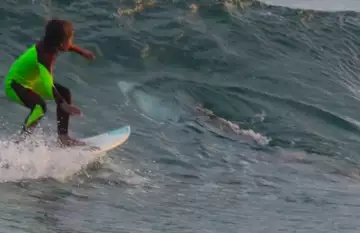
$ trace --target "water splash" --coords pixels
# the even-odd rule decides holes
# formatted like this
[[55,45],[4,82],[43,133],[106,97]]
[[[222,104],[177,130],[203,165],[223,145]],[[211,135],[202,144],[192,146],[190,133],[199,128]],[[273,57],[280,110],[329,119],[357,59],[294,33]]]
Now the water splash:
[[80,148],[62,148],[55,146],[55,139],[43,134],[38,134],[20,144],[17,144],[12,141],[4,138],[0,139],[0,182],[14,182],[27,179],[52,178],[61,182],[63,182],[70,176],[81,170],[84,166],[91,162],[94,158],[89,152],[81,151]]

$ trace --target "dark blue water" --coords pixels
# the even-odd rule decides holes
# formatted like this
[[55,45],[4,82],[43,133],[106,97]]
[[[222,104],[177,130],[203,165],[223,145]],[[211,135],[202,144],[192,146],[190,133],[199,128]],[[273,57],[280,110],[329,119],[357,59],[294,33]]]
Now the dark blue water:
[[[71,20],[76,28],[76,43],[95,52],[97,60],[89,62],[75,54],[61,54],[55,66],[55,80],[71,88],[75,104],[82,109],[85,116],[71,119],[71,134],[77,137],[90,136],[128,124],[132,126],[132,134],[125,144],[109,153],[100,162],[86,169],[80,169],[87,161],[71,153],[51,153],[43,146],[32,150],[9,147],[6,142],[19,128],[28,112],[2,97],[0,101],[1,140],[0,161],[10,163],[10,168],[0,168],[1,209],[0,232],[257,232],[357,232],[360,202],[359,173],[360,125],[358,108],[360,99],[359,58],[358,54],[360,29],[356,4],[349,0],[342,5],[347,11],[336,12],[337,4],[328,1],[324,6],[317,2],[310,4],[290,2],[284,7],[282,1],[263,1],[274,5],[248,1],[218,1],[177,2],[137,1],[31,1],[27,3],[5,0],[0,5],[0,71],[3,78],[16,56],[42,36],[46,18],[55,17]],[[48,115],[42,122],[40,130],[50,133],[55,129],[55,104],[50,102]]]

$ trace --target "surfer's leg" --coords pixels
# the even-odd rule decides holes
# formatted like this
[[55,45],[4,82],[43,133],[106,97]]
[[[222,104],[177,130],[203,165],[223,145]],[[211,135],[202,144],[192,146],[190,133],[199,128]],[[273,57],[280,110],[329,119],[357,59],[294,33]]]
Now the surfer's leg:
[[[83,145],[86,143],[71,138],[68,134],[69,122],[70,115],[66,112],[58,105],[57,108],[57,129],[59,137],[59,141],[60,140],[62,144],[69,146],[74,145]],[[67,103],[71,105],[72,100],[71,99],[71,93],[69,89],[57,83],[54,84],[54,85],[60,95],[64,98]]]
[[[59,135],[68,134],[69,122],[70,115],[61,108],[60,105],[57,105],[57,130]],[[64,98],[67,103],[71,105],[71,94],[69,89],[59,84],[55,83],[54,85],[60,95]]]
[[41,118],[45,115],[46,111],[46,104],[44,100],[37,94],[30,89],[26,88],[19,84],[15,82],[12,82],[11,87],[13,91],[14,94],[16,94],[19,103],[22,104],[31,110],[27,117],[26,118],[23,126],[22,133],[27,132],[27,133],[31,133],[32,129],[37,125]]

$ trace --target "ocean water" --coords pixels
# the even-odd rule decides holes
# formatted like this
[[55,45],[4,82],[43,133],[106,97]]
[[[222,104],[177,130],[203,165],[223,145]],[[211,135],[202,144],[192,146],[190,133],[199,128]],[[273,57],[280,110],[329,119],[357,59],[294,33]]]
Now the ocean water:
[[76,54],[61,54],[57,61],[54,75],[56,81],[71,88],[74,103],[82,109],[84,116],[71,118],[71,134],[75,137],[90,136],[128,124],[132,126],[132,134],[126,143],[110,152],[99,162],[84,169],[87,159],[69,151],[51,152],[46,145],[47,139],[55,137],[55,105],[49,101],[47,115],[43,120],[35,137],[37,146],[16,147],[9,142],[19,129],[29,110],[0,97],[0,209],[0,232],[138,232],[199,232],[203,233],[260,232],[359,232],[360,192],[360,81],[359,38],[360,34],[359,3],[353,0],[339,1],[302,0],[222,1],[91,0],[85,1],[57,0],[37,0],[27,1],[3,0],[0,4],[0,66],[1,78],[5,76],[11,64],[19,54],[41,37],[47,19],[54,17],[72,20],[75,28],[75,43],[93,51],[98,59],[88,62]]

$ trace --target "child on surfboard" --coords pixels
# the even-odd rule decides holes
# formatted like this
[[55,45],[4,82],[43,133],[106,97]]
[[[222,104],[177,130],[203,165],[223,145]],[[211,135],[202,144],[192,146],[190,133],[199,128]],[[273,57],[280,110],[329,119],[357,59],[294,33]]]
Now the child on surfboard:
[[57,107],[57,126],[58,140],[62,146],[86,145],[84,142],[71,138],[68,134],[69,120],[70,116],[81,115],[81,111],[76,106],[72,105],[70,90],[57,82],[54,82],[52,72],[56,56],[61,52],[67,51],[77,53],[90,60],[96,59],[92,52],[81,48],[72,43],[73,37],[73,27],[71,22],[65,20],[53,19],[46,23],[44,36],[35,44],[29,47],[26,51],[22,53],[12,65],[5,79],[4,86],[6,95],[9,99],[30,109],[30,112],[26,118],[22,128],[21,135],[28,135],[46,113],[46,105],[45,100],[55,100]]

